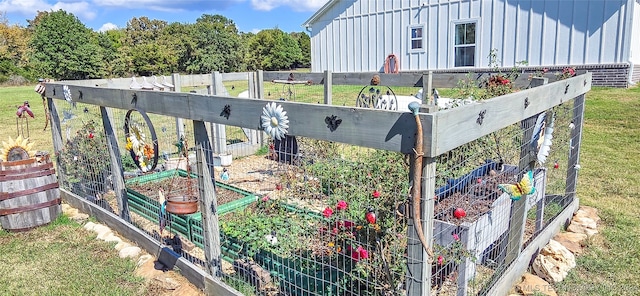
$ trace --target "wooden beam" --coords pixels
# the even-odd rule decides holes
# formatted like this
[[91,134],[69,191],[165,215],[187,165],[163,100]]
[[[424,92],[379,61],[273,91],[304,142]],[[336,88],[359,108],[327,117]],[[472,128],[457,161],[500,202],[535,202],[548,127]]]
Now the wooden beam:
[[101,106],[100,108],[104,131],[106,136],[107,148],[110,156],[113,190],[116,196],[117,204],[120,217],[126,221],[131,221],[128,205],[128,199],[124,179],[124,173],[122,167],[122,162],[117,138],[111,122],[111,115],[108,109]]
[[[591,89],[591,72],[586,74],[568,79],[506,95],[468,105],[461,106],[456,108],[440,111],[435,114],[433,137],[435,145],[433,155],[439,155],[467,143],[513,124],[568,101],[587,92]],[[525,107],[525,100],[530,103]]]
[[[289,135],[308,137],[323,140],[344,143],[378,149],[411,153],[414,145],[415,137],[415,119],[411,113],[379,110],[361,108],[312,104],[278,101],[287,113],[290,122]],[[135,107],[151,113],[229,125],[253,129],[260,129],[260,117],[267,102],[264,100],[202,95],[189,93],[178,93],[151,91],[141,91],[75,86],[69,86],[74,101],[90,104],[127,110]],[[58,99],[63,99],[62,84],[48,83],[46,94]],[[433,114],[421,114],[425,137],[431,137]],[[333,116],[343,120],[336,130],[331,131],[325,122],[326,118]],[[231,106],[231,114],[228,119],[220,115],[225,105]],[[428,147],[424,149],[426,157],[432,154]]]
[[[520,199],[511,202],[511,211],[510,211],[508,236],[505,259],[507,264],[511,263],[518,255],[522,248],[524,233],[524,229],[526,222],[526,211],[527,195]],[[529,143],[529,139],[531,139],[534,131],[533,130],[538,116],[532,116],[521,121],[520,126],[523,131],[523,140],[521,144],[520,158],[518,168],[519,172],[517,180],[520,180],[527,171],[534,170],[536,158],[534,149]],[[532,87],[540,87],[548,82],[547,78],[542,78],[532,81]]]
[[329,69],[324,72],[324,104],[328,105],[332,105],[332,88],[333,84],[332,79],[332,73]]

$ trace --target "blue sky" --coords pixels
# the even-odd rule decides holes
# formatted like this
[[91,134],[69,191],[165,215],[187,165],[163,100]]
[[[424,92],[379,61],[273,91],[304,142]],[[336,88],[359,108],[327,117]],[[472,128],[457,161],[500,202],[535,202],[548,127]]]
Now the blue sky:
[[196,19],[204,14],[220,14],[234,21],[239,30],[245,32],[257,32],[264,29],[278,28],[286,32],[299,32],[305,29],[300,25],[328,1],[326,0],[0,0],[0,12],[4,14],[9,23],[26,26],[26,21],[34,18],[38,11],[46,11],[62,9],[75,15],[88,27],[96,31],[117,27],[121,28],[126,27],[127,21],[134,17],[141,17],[145,16],[151,19],[163,20],[168,22],[195,23]]

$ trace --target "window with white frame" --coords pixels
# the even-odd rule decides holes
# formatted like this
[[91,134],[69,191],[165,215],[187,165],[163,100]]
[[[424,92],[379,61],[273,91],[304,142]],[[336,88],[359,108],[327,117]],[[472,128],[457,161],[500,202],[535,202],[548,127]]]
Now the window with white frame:
[[465,23],[456,23],[454,29],[455,33],[454,40],[454,66],[456,67],[475,66],[476,38],[476,22],[469,22]]
[[418,25],[414,26],[410,26],[409,29],[409,51],[413,51],[415,52],[424,50],[424,25]]

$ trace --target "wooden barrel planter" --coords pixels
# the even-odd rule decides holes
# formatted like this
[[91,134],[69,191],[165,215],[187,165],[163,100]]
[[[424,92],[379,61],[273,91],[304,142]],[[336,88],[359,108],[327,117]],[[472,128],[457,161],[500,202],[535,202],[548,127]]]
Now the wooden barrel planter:
[[40,226],[48,224],[57,218],[61,212],[59,187],[52,162],[48,156],[36,157],[23,160],[0,162],[0,224],[3,229],[14,232],[25,231]]

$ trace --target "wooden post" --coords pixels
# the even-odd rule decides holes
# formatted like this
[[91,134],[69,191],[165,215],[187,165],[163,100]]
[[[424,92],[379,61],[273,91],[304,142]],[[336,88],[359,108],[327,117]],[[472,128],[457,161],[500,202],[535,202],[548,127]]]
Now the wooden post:
[[585,103],[585,97],[584,94],[574,98],[573,123],[574,127],[571,133],[569,144],[569,157],[567,165],[567,177],[566,182],[565,197],[562,202],[563,207],[574,199],[576,195],[576,189],[578,177],[579,163],[579,158],[581,143],[583,123]]
[[[431,289],[431,276],[432,267],[429,256],[423,247],[414,226],[414,219],[408,219],[407,226],[408,241],[407,252],[408,256],[407,261],[407,267],[408,271],[406,281],[407,291],[407,295],[426,296],[430,295]],[[434,201],[435,189],[436,163],[435,158],[423,158],[422,162],[423,168],[417,168],[413,166],[413,160],[415,156],[411,156],[410,178],[413,178],[413,170],[418,169],[422,169],[422,180],[409,180],[415,185],[417,181],[422,186],[421,195],[422,202],[421,205],[422,230],[430,248],[433,249],[433,233],[434,213],[435,199]],[[428,108],[426,112],[435,112],[435,109]],[[432,141],[428,140],[424,143],[429,143]],[[412,209],[408,211],[412,212]]]
[[[511,203],[511,214],[510,214],[508,235],[505,257],[506,264],[509,264],[517,258],[522,248],[526,218],[525,206],[528,198],[524,195],[522,198]],[[533,133],[533,126],[536,122],[537,116],[533,116],[521,121],[521,127],[525,129],[522,143],[519,166],[518,167],[519,171],[525,173],[529,170],[534,170],[536,158],[532,148],[528,143]],[[533,78],[531,83],[532,87],[540,86],[548,83],[548,78]],[[519,174],[517,181],[522,178],[523,174]]]
[[[181,118],[176,118],[176,133],[177,137],[176,141],[180,141],[181,136],[185,135],[184,134],[184,126],[183,119]],[[174,91],[179,93],[180,91],[181,93],[181,88],[180,75],[176,73],[175,73],[173,74],[172,75],[172,83],[174,86]]]
[[101,115],[107,143],[107,147],[111,161],[111,171],[113,187],[117,202],[120,217],[125,221],[130,222],[130,215],[128,205],[128,198],[125,185],[120,152],[116,135],[111,120],[111,113],[105,106],[100,106]]
[[423,90],[422,97],[422,104],[431,104],[430,96],[432,88],[433,88],[433,81],[432,83],[433,78],[433,74],[432,70],[427,72],[423,73],[422,82],[423,85],[422,90]]
[[207,264],[206,268],[209,273],[216,278],[220,277],[222,272],[220,234],[217,211],[217,199],[215,189],[215,178],[211,171],[213,157],[209,140],[206,131],[206,127],[204,121],[193,121],[194,129],[194,135],[196,146],[197,167],[198,175],[200,209],[202,216],[202,224],[204,239],[204,250]]
[[[256,81],[256,85],[258,89],[257,92],[257,96],[256,98],[260,99],[264,99],[264,74],[263,70],[257,70],[256,74],[257,78]],[[264,132],[256,131],[258,139],[258,143],[262,146],[267,145],[267,139]]]
[[[213,144],[214,152],[219,154],[223,154],[227,153],[226,138],[226,126],[222,124],[211,123],[210,126],[211,132],[212,130],[211,136]],[[214,71],[212,74],[212,83],[209,89],[211,95],[220,95],[224,93],[222,82],[222,77],[219,71]]]
[[332,71],[330,70],[325,70],[324,73],[324,104],[329,105],[333,104],[332,103]]
[[[64,146],[63,143],[61,131],[61,126],[59,116],[53,98],[47,98],[47,106],[49,110],[51,123],[51,127],[53,146],[54,151],[53,152],[54,156],[59,156],[62,151]],[[65,184],[64,180],[66,176],[61,173],[60,161],[56,161],[56,169],[58,173],[59,183],[61,184]]]

